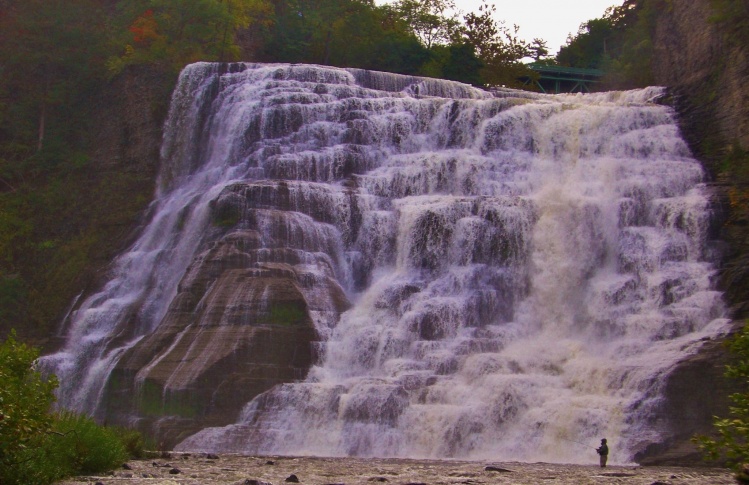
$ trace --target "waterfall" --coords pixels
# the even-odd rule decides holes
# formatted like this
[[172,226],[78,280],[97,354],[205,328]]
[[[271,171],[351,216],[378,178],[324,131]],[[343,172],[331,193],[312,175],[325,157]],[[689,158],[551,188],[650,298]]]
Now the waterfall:
[[[198,63],[187,67],[180,76],[165,129],[159,185],[152,219],[137,242],[113,263],[110,281],[71,312],[65,348],[43,360],[60,377],[60,402],[66,407],[101,415],[114,370],[128,360],[137,387],[158,374],[164,395],[191,388],[207,362],[230,358],[237,341],[252,338],[254,315],[279,316],[270,308],[271,276],[292,279],[302,304],[299,316],[314,328],[318,356],[306,378],[274,386],[246,404],[234,424],[206,428],[181,442],[179,449],[272,454],[528,460],[589,463],[591,451],[580,445],[608,438],[615,462],[624,462],[661,437],[650,417],[662,399],[663,380],[677,363],[729,328],[720,293],[713,288],[715,252],[708,239],[710,208],[700,166],[681,139],[671,109],[654,103],[662,88],[583,95],[546,95],[506,90],[491,93],[453,82],[321,66]],[[213,257],[219,252],[234,265],[231,279],[218,277],[228,267]],[[131,357],[144,348],[155,350],[146,357]],[[165,327],[179,328],[163,339]],[[178,318],[194,318],[180,328]]]

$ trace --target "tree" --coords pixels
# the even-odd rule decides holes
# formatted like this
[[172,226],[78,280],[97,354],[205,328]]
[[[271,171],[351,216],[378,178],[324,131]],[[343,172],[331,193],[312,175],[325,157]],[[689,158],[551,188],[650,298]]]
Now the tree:
[[538,38],[534,38],[529,46],[530,56],[537,62],[542,61],[549,57],[549,52],[547,43],[545,40]]
[[110,58],[108,65],[111,73],[119,73],[126,65],[143,63],[160,65],[176,72],[187,64],[198,61],[226,61],[239,59],[239,48],[235,41],[236,32],[254,23],[263,24],[271,23],[272,7],[268,0],[124,0],[118,3],[120,44],[124,46],[122,54]]
[[135,445],[130,449],[134,454],[143,451],[138,448],[140,435],[131,431],[99,426],[91,418],[67,412],[53,413],[52,408],[57,380],[54,376],[44,376],[36,368],[38,350],[17,341],[14,331],[0,346],[0,452],[0,482],[4,485],[47,485],[68,476],[84,473],[101,473],[122,464],[128,457],[125,440]]
[[417,36],[424,46],[430,49],[436,45],[443,45],[450,42],[453,33],[459,25],[458,14],[454,13],[450,16],[450,12],[455,10],[455,4],[453,0],[398,0],[391,5],[397,15],[407,23],[411,31]]
[[605,71],[604,83],[608,89],[625,89],[647,86],[653,82],[650,60],[652,56],[652,34],[655,24],[655,17],[658,1],[626,0],[621,6],[608,8],[602,17],[590,20],[581,25],[576,36],[568,37],[566,45],[561,48],[556,58],[559,65],[572,67],[600,69]]
[[37,350],[17,341],[13,332],[0,347],[0,387],[0,482],[4,483],[23,459],[25,452],[41,443],[52,426],[53,420],[50,413],[57,381],[54,377],[44,378],[35,368],[34,364],[38,356]]
[[422,64],[431,57],[428,51],[409,30],[409,26],[389,5],[378,7],[368,0],[341,0],[334,2],[326,0],[274,0],[274,25],[267,30],[265,44],[257,54],[260,60],[279,62],[304,62],[345,67],[355,67],[411,74],[417,74]]
[[[13,100],[1,107],[7,114],[3,121],[13,120],[12,132],[5,134],[26,146],[19,154],[18,143],[14,144],[14,152],[21,157],[27,157],[45,147],[51,129],[69,130],[67,107],[73,102],[73,98],[90,86],[90,82],[103,72],[103,61],[106,56],[106,17],[100,1],[91,0],[11,0],[0,7],[0,58],[2,62],[2,89],[13,96]],[[56,116],[65,121],[56,125]]]
[[524,58],[531,56],[534,52],[526,41],[518,37],[519,27],[515,24],[512,29],[508,28],[502,23],[494,20],[496,9],[495,5],[490,5],[485,2],[479,8],[478,13],[470,13],[464,16],[464,25],[457,29],[453,38],[453,43],[464,43],[473,46],[476,54],[484,65],[481,71],[481,76],[485,84],[495,86],[500,85],[521,87],[522,83],[518,79],[529,74],[531,70],[520,61]]

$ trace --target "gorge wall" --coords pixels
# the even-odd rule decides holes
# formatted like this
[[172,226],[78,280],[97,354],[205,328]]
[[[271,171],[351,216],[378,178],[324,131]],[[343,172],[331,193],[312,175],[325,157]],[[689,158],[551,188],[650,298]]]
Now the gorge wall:
[[[669,87],[674,96],[680,127],[693,152],[704,164],[712,181],[711,186],[715,204],[715,222],[713,232],[724,244],[719,283],[738,325],[747,316],[749,288],[749,222],[745,205],[740,202],[745,196],[748,179],[745,168],[746,158],[733,164],[727,162],[731,151],[737,148],[749,150],[749,95],[744,84],[749,77],[749,46],[726,34],[724,26],[712,20],[715,12],[709,0],[696,0],[687,2],[660,2],[653,34],[653,50],[652,69],[657,84]],[[726,380],[723,375],[729,357],[720,341],[706,346],[700,355],[685,360],[672,375],[667,384],[662,408],[656,421],[668,438],[637,458],[645,464],[702,464],[701,454],[689,439],[696,433],[711,434],[713,416],[727,416],[729,403],[727,395],[740,390],[739,383]]]

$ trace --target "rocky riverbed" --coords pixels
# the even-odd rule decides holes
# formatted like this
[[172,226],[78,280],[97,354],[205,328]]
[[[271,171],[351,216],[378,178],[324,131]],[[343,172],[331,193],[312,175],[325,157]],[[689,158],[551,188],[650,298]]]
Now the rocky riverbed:
[[235,455],[179,454],[174,453],[147,460],[130,461],[121,468],[105,476],[79,477],[62,482],[57,485],[206,485],[210,484],[281,485],[292,483],[323,485],[370,485],[378,483],[390,485],[413,485],[554,484],[582,485],[589,484],[666,485],[708,484],[712,485],[735,484],[732,474],[728,469],[710,468],[612,466],[603,469],[597,466],[533,463],[442,461],[390,459],[288,457],[252,457]]

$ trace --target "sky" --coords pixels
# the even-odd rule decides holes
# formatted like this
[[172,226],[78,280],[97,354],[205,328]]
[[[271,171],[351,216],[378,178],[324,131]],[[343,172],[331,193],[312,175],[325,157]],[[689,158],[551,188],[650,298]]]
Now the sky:
[[[511,27],[516,24],[520,27],[519,37],[528,41],[538,38],[545,40],[551,55],[556,55],[560,47],[565,44],[568,34],[576,34],[581,23],[591,19],[601,17],[609,6],[622,4],[623,0],[576,0],[572,1],[550,0],[487,0],[487,3],[496,5],[496,11],[495,20],[500,21],[504,20],[506,26]],[[478,7],[482,4],[482,0],[455,0],[456,7],[466,13],[471,12],[478,12]],[[377,4],[391,3],[392,0],[376,0]]]

